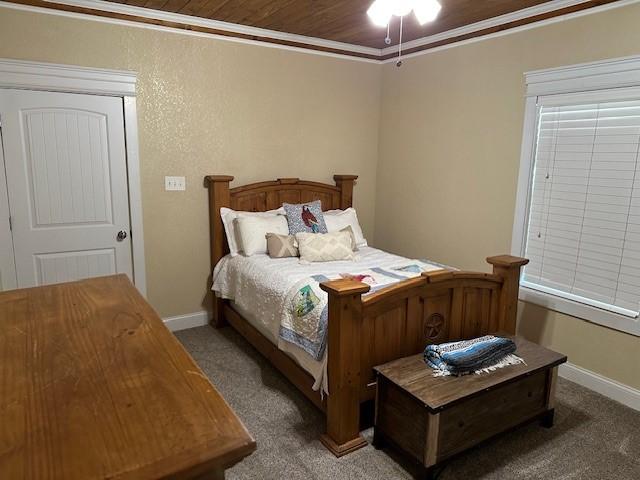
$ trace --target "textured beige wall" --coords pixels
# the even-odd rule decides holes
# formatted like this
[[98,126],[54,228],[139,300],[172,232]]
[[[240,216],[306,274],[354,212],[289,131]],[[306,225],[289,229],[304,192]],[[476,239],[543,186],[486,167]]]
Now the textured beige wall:
[[[489,254],[508,253],[510,249],[522,133],[525,89],[523,75],[526,71],[636,54],[640,54],[640,5],[634,5],[437,52],[406,60],[400,69],[388,63],[383,70],[383,80],[376,210],[376,242],[378,246],[411,256],[423,256],[469,269],[488,269],[483,259]],[[521,332],[567,354],[571,362],[640,389],[640,339],[534,306],[521,307]]]
[[[362,63],[156,31],[0,9],[0,57],[134,70],[139,73],[139,130],[149,299],[163,317],[202,310],[209,270],[206,191],[202,186],[202,176],[212,173],[234,174],[239,183],[286,175],[330,182],[333,172],[360,174],[355,200],[367,236],[375,236],[375,245],[412,256],[425,256],[465,268],[486,269],[483,257],[510,249],[524,104],[523,71],[640,53],[640,6],[631,6],[405,60],[403,68]],[[531,305],[522,305],[520,326],[522,333],[568,354],[571,362],[640,389],[640,339]],[[187,175],[187,192],[163,192],[163,175]],[[611,352],[608,362],[601,354],[603,348]]]
[[[207,174],[234,174],[238,184],[280,177],[297,177],[332,183],[333,173],[360,174],[354,200],[366,234],[372,238],[374,223],[375,180],[381,67],[378,65],[218,40],[0,8],[0,57],[138,71],[138,114],[148,292],[150,302],[162,316],[191,313],[204,309],[209,263],[208,204],[202,178]],[[164,192],[164,175],[186,175],[187,192]]]

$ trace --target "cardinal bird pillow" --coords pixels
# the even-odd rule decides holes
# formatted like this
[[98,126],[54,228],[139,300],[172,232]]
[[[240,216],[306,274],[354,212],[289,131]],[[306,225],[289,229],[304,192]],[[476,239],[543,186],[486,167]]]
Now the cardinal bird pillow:
[[312,233],[327,233],[327,229],[323,215],[320,200],[301,204],[290,204],[284,203],[283,208],[285,209],[290,235],[303,232]]

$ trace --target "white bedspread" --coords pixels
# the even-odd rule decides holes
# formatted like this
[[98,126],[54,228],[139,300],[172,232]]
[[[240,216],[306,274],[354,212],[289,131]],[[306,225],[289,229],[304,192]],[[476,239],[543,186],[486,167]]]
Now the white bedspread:
[[[389,268],[407,262],[407,258],[399,256],[370,247],[362,247],[357,253],[358,257],[356,261],[345,261],[302,264],[297,257],[277,259],[261,254],[245,257],[241,255],[233,257],[227,255],[216,265],[213,275],[213,289],[219,297],[232,300],[243,315],[247,314],[249,322],[256,323],[255,327],[263,333],[268,333],[268,339],[278,346],[278,334],[287,294],[300,280],[315,275],[336,275],[346,271],[355,271],[378,267]],[[326,377],[326,351],[322,361],[316,361],[305,351],[293,344],[288,344],[282,349],[295,359],[315,379],[314,390],[323,387],[323,391],[327,392]],[[434,270],[442,267],[434,264]]]

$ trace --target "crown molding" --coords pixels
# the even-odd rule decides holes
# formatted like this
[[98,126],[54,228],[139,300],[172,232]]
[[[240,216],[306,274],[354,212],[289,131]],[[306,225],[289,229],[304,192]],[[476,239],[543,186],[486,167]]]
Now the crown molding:
[[[197,37],[215,39],[237,43],[287,50],[296,52],[371,63],[379,63],[380,50],[372,48],[373,54],[367,53],[369,47],[353,46],[357,49],[345,50],[334,48],[339,45],[351,45],[317,39],[314,45],[287,40],[286,37],[309,38],[275,31],[281,39],[207,27],[206,23],[215,21],[189,16],[97,0],[71,0],[67,1],[43,0],[0,0],[0,8],[4,8],[93,21],[103,23],[133,27]],[[116,11],[96,9],[101,4],[115,7]],[[153,12],[162,13],[163,19],[154,18]],[[255,29],[265,34],[270,30]],[[135,15],[140,9],[143,16]],[[93,8],[82,6],[91,4]],[[254,27],[242,27],[250,30]],[[223,24],[226,22],[216,22],[216,24]],[[186,23],[177,20],[185,19]]]
[[[264,29],[169,12],[98,0],[0,0],[0,7],[37,12],[109,23],[210,38],[319,55],[373,63],[387,63],[396,61],[392,56],[397,50],[397,46],[381,49]],[[640,0],[611,0],[606,4],[592,5],[594,0],[552,0],[545,3],[430,36],[403,43],[403,60],[444,49],[518,32],[585,15],[628,5],[640,2]],[[553,12],[559,12],[555,17]]]
[[[532,17],[549,13],[558,10],[588,2],[590,0],[553,0],[548,2],[484,20],[458,28],[403,43],[402,50],[409,50],[423,46],[438,43],[446,40],[471,34],[480,31],[523,20]],[[396,53],[398,49],[397,45],[384,48],[381,53],[384,56]]]
[[334,41],[313,37],[248,26],[176,13],[169,12],[100,0],[43,0],[48,3],[55,3],[72,6],[158,20],[169,22],[179,23],[243,35],[250,37],[256,37],[322,47],[334,50],[338,50],[374,56],[380,56],[380,49]]
[[78,9],[77,13],[97,14],[105,12],[117,15],[120,20],[125,20],[129,16],[133,22],[146,20],[155,22],[156,25],[171,24],[198,28],[203,29],[203,33],[210,33],[223,38],[233,38],[258,42],[272,42],[284,47],[318,47],[324,49],[330,53],[340,53],[378,59],[381,53],[380,49],[284,32],[248,26],[176,13],[99,0],[57,0],[27,1],[17,0],[15,4],[48,7],[53,9],[65,6]]
[[[415,48],[425,47],[417,51],[402,54],[403,60],[459,46],[500,37],[573,19],[635,4],[640,2],[640,0],[616,0],[612,2],[546,18],[484,34],[477,34],[483,30],[494,29],[516,22],[522,22],[529,18],[548,14],[564,9],[579,6],[587,3],[592,0],[553,0],[530,9],[537,9],[537,14],[526,16],[518,16],[516,15],[529,9],[525,9],[481,22],[416,40],[403,45],[403,52]],[[382,56],[381,63],[385,64],[396,62],[396,57],[386,57],[398,51],[388,47],[383,50],[388,52]],[[420,45],[408,46],[412,42],[420,42]],[[481,29],[471,27],[483,24]],[[495,19],[503,19],[499,22]],[[450,43],[446,41],[454,39]]]

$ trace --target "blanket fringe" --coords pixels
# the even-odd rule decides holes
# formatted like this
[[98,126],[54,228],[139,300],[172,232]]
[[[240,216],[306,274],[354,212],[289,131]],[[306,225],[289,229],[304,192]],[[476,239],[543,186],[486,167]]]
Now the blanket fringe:
[[[472,372],[468,372],[467,374],[475,373],[476,374],[488,373],[496,370],[502,368],[512,365],[522,364],[526,365],[526,362],[520,357],[514,354],[509,354],[495,364],[481,369],[476,370]],[[438,369],[439,370],[434,369],[433,377],[439,377],[450,376],[452,375],[451,371]]]

